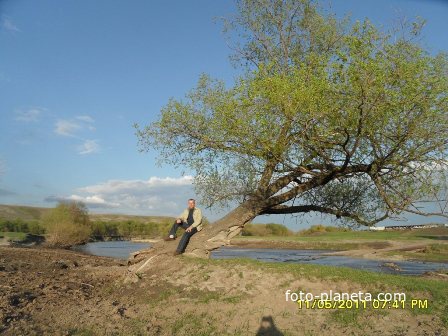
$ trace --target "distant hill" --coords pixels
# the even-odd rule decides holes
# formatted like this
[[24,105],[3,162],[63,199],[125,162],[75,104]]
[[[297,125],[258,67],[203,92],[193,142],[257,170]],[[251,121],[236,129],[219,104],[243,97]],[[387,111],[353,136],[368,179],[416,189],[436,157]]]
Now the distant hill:
[[51,208],[37,207],[28,206],[14,205],[0,205],[0,219],[14,220],[15,219],[21,219],[25,221],[40,220],[45,213],[52,209]]
[[[15,205],[0,205],[0,219],[14,220],[15,219],[21,219],[25,221],[31,221],[35,220],[40,221],[46,212],[50,211],[53,208],[38,207]],[[113,214],[97,214],[89,213],[91,220],[106,221],[125,221],[129,220],[141,222],[150,222],[157,223],[174,222],[175,218],[167,216],[139,216],[135,215]]]

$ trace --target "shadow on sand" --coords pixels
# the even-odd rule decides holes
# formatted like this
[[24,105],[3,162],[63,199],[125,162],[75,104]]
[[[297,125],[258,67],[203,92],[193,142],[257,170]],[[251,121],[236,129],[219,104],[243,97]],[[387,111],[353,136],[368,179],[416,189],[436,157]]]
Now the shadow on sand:
[[273,320],[272,316],[263,316],[260,323],[260,326],[256,334],[256,336],[284,336],[284,335],[276,326]]

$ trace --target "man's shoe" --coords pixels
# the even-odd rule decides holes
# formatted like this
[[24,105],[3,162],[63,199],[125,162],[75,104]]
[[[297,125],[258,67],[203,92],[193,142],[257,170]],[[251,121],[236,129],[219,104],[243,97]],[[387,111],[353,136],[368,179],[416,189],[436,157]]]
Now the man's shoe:
[[175,238],[167,237],[165,237],[164,240],[166,241],[170,241],[175,240]]
[[182,252],[176,251],[173,253],[174,256],[182,254]]

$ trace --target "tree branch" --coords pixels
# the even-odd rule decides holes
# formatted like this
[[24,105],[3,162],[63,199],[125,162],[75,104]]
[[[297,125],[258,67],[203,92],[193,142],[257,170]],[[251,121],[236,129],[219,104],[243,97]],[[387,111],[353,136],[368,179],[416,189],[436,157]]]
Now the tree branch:
[[[367,165],[365,164],[361,164],[348,167],[336,167],[331,170],[327,173],[323,173],[319,175],[314,177],[308,181],[297,186],[293,188],[288,191],[276,196],[268,198],[264,203],[269,207],[284,203],[290,200],[300,193],[325,184],[337,177],[339,177],[346,174],[359,173],[363,172],[366,173],[370,171],[372,164]],[[274,190],[278,189],[279,190],[288,185],[295,178],[294,174],[290,174],[279,179],[290,181],[285,185],[279,189],[276,184],[272,189]]]

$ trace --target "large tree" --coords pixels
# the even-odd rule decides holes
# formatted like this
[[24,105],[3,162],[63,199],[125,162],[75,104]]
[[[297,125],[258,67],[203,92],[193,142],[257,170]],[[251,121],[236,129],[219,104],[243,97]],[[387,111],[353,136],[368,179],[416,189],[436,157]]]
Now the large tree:
[[[159,118],[145,127],[135,125],[141,151],[152,149],[160,151],[159,162],[189,168],[195,172],[194,185],[203,205],[220,207],[231,204],[238,204],[234,209],[193,237],[186,251],[199,256],[208,256],[211,250],[228,243],[247,223],[259,215],[270,214],[324,213],[343,221],[369,226],[390,217],[396,217],[407,212],[429,215],[447,216],[443,211],[423,212],[420,202],[440,200],[446,190],[448,112],[448,62],[445,54],[432,55],[420,45],[420,32],[424,23],[420,20],[402,26],[400,30],[382,31],[367,20],[353,23],[348,17],[340,20],[311,0],[240,0],[237,17],[225,21],[225,29],[235,36],[233,61],[241,74],[229,88],[221,81],[202,74],[197,85],[182,99],[172,98],[161,111]],[[167,243],[155,244],[153,251],[168,252]]]

